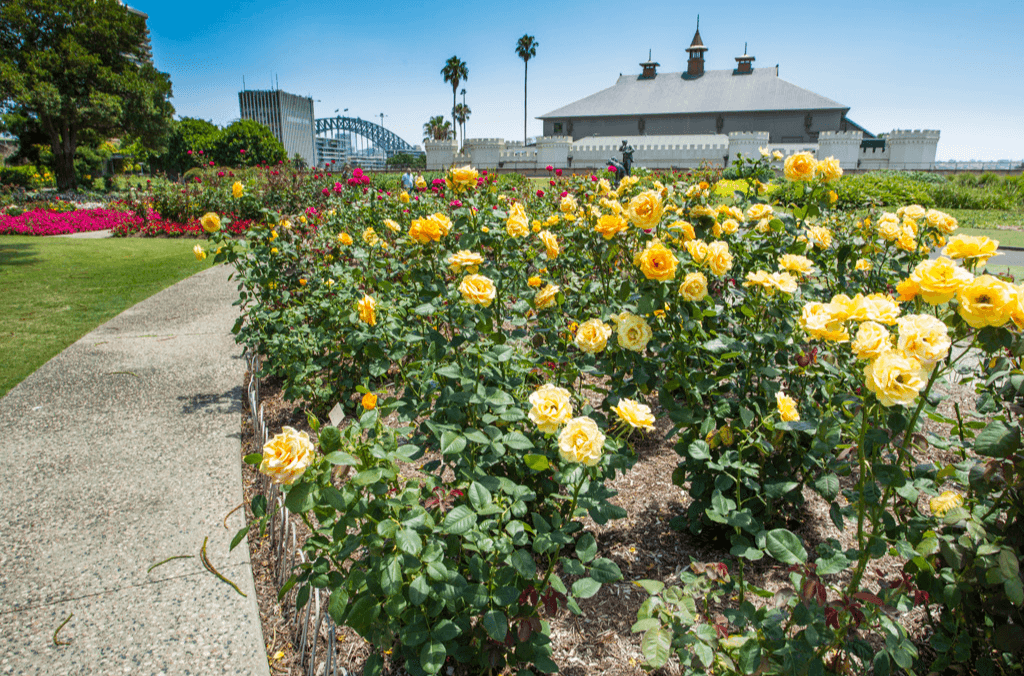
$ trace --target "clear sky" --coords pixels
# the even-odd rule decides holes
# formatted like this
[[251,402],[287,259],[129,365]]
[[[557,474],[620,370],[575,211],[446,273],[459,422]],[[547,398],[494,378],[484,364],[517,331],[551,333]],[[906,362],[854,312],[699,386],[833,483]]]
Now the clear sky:
[[620,73],[638,73],[650,50],[662,73],[683,71],[698,12],[708,69],[733,68],[746,43],[757,67],[779,67],[780,78],[850,107],[848,117],[876,134],[898,129],[940,129],[937,160],[1024,159],[1024,60],[1020,37],[1024,28],[1024,1],[908,2],[869,0],[841,3],[771,2],[615,2],[561,3],[514,0],[467,3],[383,2],[314,2],[307,0],[239,0],[230,3],[207,0],[130,0],[129,5],[148,13],[155,66],[172,77],[176,115],[204,118],[221,126],[239,117],[238,95],[244,81],[248,89],[280,88],[290,93],[313,96],[316,118],[349,108],[348,115],[380,122],[413,145],[421,144],[423,124],[433,115],[451,115],[452,91],[439,72],[453,54],[467,63],[466,102],[472,111],[467,126],[467,136],[523,139],[523,63],[513,51],[520,35],[532,34],[540,44],[529,64],[528,136],[541,134],[539,116],[612,85]]

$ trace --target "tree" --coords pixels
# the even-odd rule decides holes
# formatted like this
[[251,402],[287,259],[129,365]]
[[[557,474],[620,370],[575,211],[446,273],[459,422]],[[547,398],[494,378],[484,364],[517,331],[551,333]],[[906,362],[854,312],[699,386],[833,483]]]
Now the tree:
[[463,80],[468,80],[468,72],[467,65],[456,56],[448,58],[444,67],[441,71],[445,82],[451,83],[453,92],[452,123],[453,127],[457,128],[457,123],[455,114],[457,89]]
[[524,35],[518,41],[515,49],[516,53],[524,62],[524,146],[526,145],[527,139],[527,91],[528,61],[536,55],[536,49],[539,45],[532,35]]
[[163,159],[163,168],[167,171],[177,174],[199,165],[212,157],[213,150],[221,132],[220,128],[207,120],[186,117],[172,123],[167,142],[167,151]]
[[45,134],[52,153],[58,189],[73,189],[76,185],[75,152],[80,144],[97,145],[104,139],[129,132],[150,148],[157,146],[166,133],[172,114],[170,77],[144,61],[145,19],[128,11],[116,0],[5,0],[0,5],[0,104],[36,121]]
[[438,115],[430,118],[424,125],[423,130],[424,142],[434,140],[448,140],[452,137],[451,123],[445,120],[443,115]]
[[250,166],[262,164],[275,164],[288,158],[287,154],[282,144],[273,134],[267,126],[253,120],[243,119],[232,123],[221,132],[214,146],[214,158],[218,164],[226,166]]
[[462,139],[463,147],[465,144],[466,139],[465,128],[465,124],[472,112],[469,106],[467,105],[460,103],[455,106],[455,118],[461,127]]

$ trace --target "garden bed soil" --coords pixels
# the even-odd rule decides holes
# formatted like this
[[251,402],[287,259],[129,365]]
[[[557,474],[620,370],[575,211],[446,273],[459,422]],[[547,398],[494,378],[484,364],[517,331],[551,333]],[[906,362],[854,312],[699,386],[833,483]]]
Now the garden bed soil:
[[[579,617],[563,609],[551,621],[552,657],[566,676],[673,676],[680,671],[672,661],[664,668],[648,673],[641,666],[640,635],[629,631],[647,594],[633,581],[653,578],[668,585],[679,583],[678,573],[693,562],[728,561],[728,543],[674,530],[668,523],[690,503],[684,490],[670,480],[679,460],[671,442],[664,440],[670,425],[662,418],[653,432],[633,438],[639,462],[626,474],[618,476],[610,485],[620,494],[612,501],[626,509],[628,517],[600,526],[586,518],[584,527],[596,536],[600,553],[616,562],[623,574],[622,581],[604,585],[596,596],[579,602],[584,614]],[[298,676],[307,672],[301,667],[293,635],[294,603],[284,606],[278,602],[267,539],[251,530],[249,545],[268,659],[274,676]],[[827,503],[811,490],[805,490],[806,504],[791,526],[809,547],[833,537],[849,548],[855,541],[855,528],[839,531],[831,521]],[[265,380],[260,383],[265,423],[272,434],[286,425],[309,431],[305,415],[283,399],[279,386]],[[369,644],[348,627],[338,627],[340,664],[351,674],[359,674],[371,650]],[[752,583],[775,593],[790,585],[784,566],[767,558],[747,566],[745,576]],[[953,404],[959,404],[962,412],[973,411],[975,398],[972,387],[958,383],[942,393],[940,412],[953,417]],[[864,576],[863,587],[877,589],[881,580],[897,577],[902,564],[887,556],[872,563]],[[900,618],[924,656],[930,653],[923,607]],[[962,460],[957,453],[931,447],[914,449],[916,461],[944,464]],[[248,410],[242,417],[242,455],[261,451],[255,444]],[[246,505],[250,502],[260,476],[254,466],[242,464]],[[950,430],[929,420],[924,423],[924,429],[945,436]],[[408,673],[398,665],[387,665],[385,676],[402,676]],[[853,485],[853,477],[844,477],[844,488]],[[652,401],[652,408],[658,416],[658,406]]]

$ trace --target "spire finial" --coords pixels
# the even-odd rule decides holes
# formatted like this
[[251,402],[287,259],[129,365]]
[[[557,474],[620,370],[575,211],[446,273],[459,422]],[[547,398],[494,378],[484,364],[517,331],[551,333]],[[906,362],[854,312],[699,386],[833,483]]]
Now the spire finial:
[[699,30],[699,13],[697,16],[697,27],[696,25],[698,32]]
[[650,61],[652,57],[652,51],[649,47],[649,58],[648,60]]
[[744,53],[744,55],[747,55],[747,42],[745,42]]

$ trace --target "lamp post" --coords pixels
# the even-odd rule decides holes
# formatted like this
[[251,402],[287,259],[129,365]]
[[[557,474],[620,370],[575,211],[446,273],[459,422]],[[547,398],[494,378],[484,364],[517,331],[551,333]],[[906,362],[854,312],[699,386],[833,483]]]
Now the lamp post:
[[[465,145],[466,123],[465,118],[462,123],[462,127],[463,145]],[[462,97],[463,101],[464,111],[466,104],[466,88],[462,88],[460,93]]]

